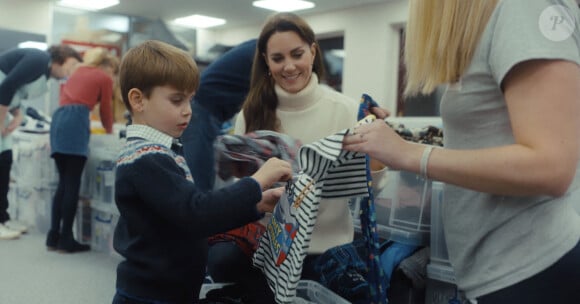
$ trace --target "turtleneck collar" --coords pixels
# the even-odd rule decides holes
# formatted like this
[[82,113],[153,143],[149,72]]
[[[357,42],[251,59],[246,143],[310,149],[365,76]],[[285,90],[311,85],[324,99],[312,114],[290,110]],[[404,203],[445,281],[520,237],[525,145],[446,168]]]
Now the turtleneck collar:
[[318,77],[316,73],[313,72],[310,79],[309,83],[302,90],[297,93],[290,93],[286,91],[276,83],[275,88],[275,92],[278,98],[279,103],[278,106],[278,110],[285,111],[300,111],[308,108],[315,104],[319,99],[320,94],[323,93],[319,89]]

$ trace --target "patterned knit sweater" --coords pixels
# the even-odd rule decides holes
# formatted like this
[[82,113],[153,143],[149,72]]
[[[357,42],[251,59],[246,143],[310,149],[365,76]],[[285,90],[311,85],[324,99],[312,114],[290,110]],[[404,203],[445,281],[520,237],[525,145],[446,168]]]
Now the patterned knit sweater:
[[255,206],[261,199],[261,188],[253,178],[243,178],[234,184],[214,192],[201,192],[195,187],[184,158],[170,149],[173,138],[152,128],[142,125],[130,125],[127,129],[127,141],[119,156],[116,170],[115,197],[120,216],[114,235],[114,248],[126,259],[118,265],[116,286],[119,291],[131,297],[174,303],[191,303],[198,298],[200,288],[204,279],[207,256],[207,237],[211,235],[229,230],[261,218]]

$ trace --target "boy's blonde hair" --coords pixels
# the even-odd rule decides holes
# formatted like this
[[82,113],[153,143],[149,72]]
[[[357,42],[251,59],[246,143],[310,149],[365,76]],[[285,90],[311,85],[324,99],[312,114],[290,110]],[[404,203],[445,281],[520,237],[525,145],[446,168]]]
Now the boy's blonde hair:
[[191,55],[180,49],[166,43],[154,40],[150,40],[144,42],[139,45],[132,48],[123,56],[120,67],[119,80],[123,101],[128,111],[132,114],[132,110],[128,98],[129,91],[134,88],[138,89],[147,97],[149,97],[154,87],[168,85],[173,87],[178,90],[186,92],[195,92],[199,85],[199,71],[197,66]]
[[428,94],[432,93],[439,84],[456,82],[464,72],[470,63],[481,36],[499,0],[410,0],[409,7],[409,16],[406,30],[405,45],[405,61],[407,72],[405,95]]

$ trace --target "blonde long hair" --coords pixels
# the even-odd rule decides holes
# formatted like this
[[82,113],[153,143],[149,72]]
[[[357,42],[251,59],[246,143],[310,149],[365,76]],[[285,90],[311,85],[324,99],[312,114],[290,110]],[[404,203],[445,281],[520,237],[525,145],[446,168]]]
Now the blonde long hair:
[[83,64],[96,67],[103,66],[108,66],[113,68],[115,74],[117,75],[120,63],[120,59],[116,56],[106,49],[101,47],[97,47],[88,50],[84,53],[83,58]]
[[[120,61],[119,57],[115,55],[107,49],[100,47],[88,49],[83,55],[83,65],[101,68],[111,67],[114,74],[113,83],[112,109],[115,122],[126,122],[123,114],[124,106],[122,102],[122,98],[119,84],[117,76],[119,71]],[[96,105],[91,113],[91,117],[95,120],[100,117],[100,103],[97,107]]]
[[409,15],[405,39],[405,52],[404,56],[407,72],[405,95],[428,94],[432,93],[439,84],[457,82],[470,63],[481,36],[499,0],[409,0]]

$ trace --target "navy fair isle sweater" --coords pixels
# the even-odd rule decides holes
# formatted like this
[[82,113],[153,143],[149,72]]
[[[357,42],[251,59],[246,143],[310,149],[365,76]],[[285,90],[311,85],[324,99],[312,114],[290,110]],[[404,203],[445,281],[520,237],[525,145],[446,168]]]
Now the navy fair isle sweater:
[[204,277],[207,257],[207,237],[218,233],[227,231],[258,219],[262,216],[257,212],[256,205],[261,199],[261,187],[253,178],[245,177],[232,185],[213,192],[201,192],[195,187],[184,158],[170,149],[173,138],[152,128],[142,125],[130,125],[127,129],[127,142],[121,152],[117,163],[115,189],[115,197],[120,216],[114,235],[114,249],[125,258],[117,267],[117,291],[131,297],[173,303],[193,303],[197,300]]

